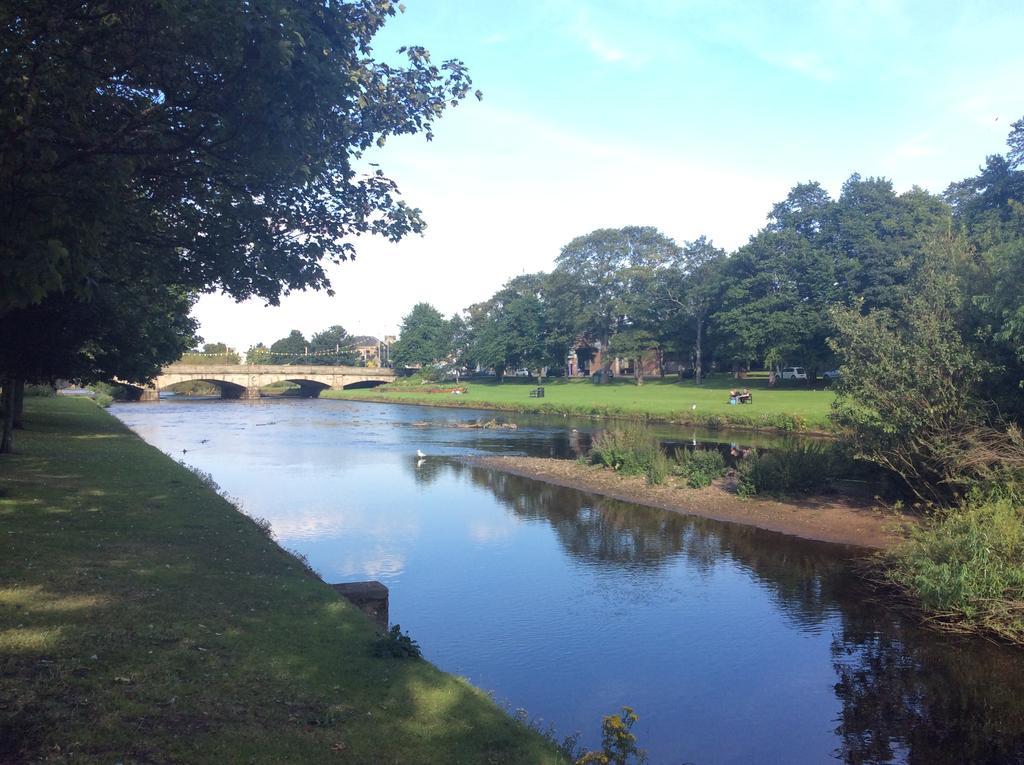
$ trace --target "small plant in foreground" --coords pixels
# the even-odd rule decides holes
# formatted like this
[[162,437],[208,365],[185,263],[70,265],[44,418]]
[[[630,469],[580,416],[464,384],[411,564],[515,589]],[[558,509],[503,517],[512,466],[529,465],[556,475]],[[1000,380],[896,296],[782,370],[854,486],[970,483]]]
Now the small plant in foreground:
[[400,625],[395,624],[386,632],[379,636],[373,645],[372,652],[376,658],[405,658],[420,659],[422,655],[418,643],[406,633],[402,633]]
[[302,570],[307,574],[315,578],[319,579],[319,575],[313,567],[308,558],[302,553],[294,549],[282,547],[285,552],[296,560]]
[[580,755],[579,739],[581,734],[577,732],[566,736],[559,741],[553,724],[544,725],[541,719],[531,719],[527,710],[523,708],[517,708],[511,715],[519,723],[532,730],[545,739],[553,746],[558,749],[567,760],[574,762]]
[[575,765],[625,765],[645,763],[647,759],[646,752],[636,746],[637,738],[630,730],[639,719],[632,708],[624,705],[621,715],[610,715],[602,718],[602,745],[600,750],[593,750],[585,753],[575,760]]

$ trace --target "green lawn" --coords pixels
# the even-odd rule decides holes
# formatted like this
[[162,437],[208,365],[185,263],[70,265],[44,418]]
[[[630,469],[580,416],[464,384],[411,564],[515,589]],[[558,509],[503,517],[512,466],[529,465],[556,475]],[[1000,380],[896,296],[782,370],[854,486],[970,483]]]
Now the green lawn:
[[366,619],[278,547],[258,527],[194,475],[139,439],[89,400],[27,399],[27,430],[16,433],[16,453],[0,459],[0,762],[118,762],[551,763],[561,761],[547,742],[503,713],[484,693],[422,661],[373,658],[369,649],[376,634]]
[[[624,378],[607,385],[595,385],[584,379],[545,381],[545,398],[530,398],[529,391],[536,386],[536,380],[506,379],[504,383],[471,381],[464,396],[445,393],[425,393],[406,387],[382,386],[378,388],[323,392],[320,397],[418,403],[602,416],[639,416],[688,424],[822,431],[829,428],[828,416],[834,396],[826,387],[810,389],[803,385],[778,385],[770,389],[764,377],[736,381],[731,375],[715,375],[697,387],[690,380],[681,385],[672,378],[648,381],[639,387]],[[735,387],[748,387],[753,395],[753,404],[729,405],[728,391]]]

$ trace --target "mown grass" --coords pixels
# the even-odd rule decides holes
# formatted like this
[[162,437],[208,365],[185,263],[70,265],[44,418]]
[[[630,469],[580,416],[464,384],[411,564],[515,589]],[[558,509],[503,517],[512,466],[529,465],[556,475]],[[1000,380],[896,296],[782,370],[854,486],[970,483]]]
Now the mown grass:
[[[513,379],[502,382],[471,380],[463,394],[439,393],[424,394],[414,389],[389,385],[378,388],[321,392],[320,397],[498,409],[513,411],[607,417],[644,418],[710,427],[732,427],[799,432],[825,432],[830,430],[829,414],[834,396],[827,388],[810,389],[803,385],[780,385],[769,389],[766,379],[735,380],[731,375],[714,375],[697,387],[691,380],[680,384],[672,378],[648,381],[640,387],[622,378],[608,385],[595,385],[584,379],[557,379],[544,382],[545,398],[530,398],[529,390],[536,387],[536,380]],[[753,394],[753,404],[729,405],[728,390],[736,387],[748,387]]]
[[480,691],[421,660],[374,658],[375,632],[368,620],[270,540],[260,527],[211,490],[201,479],[143,442],[88,400],[26,399],[26,430],[17,433],[16,453],[0,458],[0,762],[114,762],[559,763],[559,753],[538,735],[509,718]]

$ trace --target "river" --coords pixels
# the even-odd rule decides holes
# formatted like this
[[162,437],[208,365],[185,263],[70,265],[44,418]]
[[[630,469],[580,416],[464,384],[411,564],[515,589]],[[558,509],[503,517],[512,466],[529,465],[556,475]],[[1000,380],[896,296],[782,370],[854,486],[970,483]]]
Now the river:
[[[559,418],[324,400],[265,400],[254,402],[166,400],[156,404],[117,404],[111,410],[149,443],[212,476],[249,515],[268,519],[280,544],[302,554],[327,582],[379,579],[391,589],[391,619],[418,641],[426,657],[445,671],[464,676],[512,711],[519,709],[561,737],[579,730],[587,746],[598,744],[600,717],[631,705],[641,717],[634,730],[653,763],[993,763],[1024,762],[1024,652],[979,641],[937,635],[874,600],[850,572],[851,550],[739,526],[639,507],[459,463],[461,455],[501,453],[569,457],[585,448],[596,423]],[[665,427],[659,434],[668,441],[702,441],[715,435]],[[519,425],[516,430],[457,427],[491,418]]]

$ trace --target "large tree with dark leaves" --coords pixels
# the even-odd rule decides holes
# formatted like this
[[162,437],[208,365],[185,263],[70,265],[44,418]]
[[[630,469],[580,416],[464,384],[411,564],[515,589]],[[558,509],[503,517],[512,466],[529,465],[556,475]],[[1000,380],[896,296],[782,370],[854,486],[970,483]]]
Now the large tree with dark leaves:
[[1024,118],[1014,123],[1008,139],[1009,150],[1005,156],[989,156],[977,175],[951,185],[945,195],[953,206],[956,225],[968,238],[974,249],[974,257],[967,262],[963,281],[968,303],[961,319],[965,334],[997,368],[998,372],[984,378],[984,395],[996,402],[1004,415],[1024,422],[1024,398],[1020,395],[1024,380],[1024,273]]
[[[653,227],[631,226],[619,229],[600,229],[576,238],[563,247],[556,261],[554,277],[559,289],[555,299],[573,307],[576,336],[598,344],[606,352],[611,338],[620,328],[630,326],[631,314],[637,312],[638,285],[646,285],[645,276],[673,258],[679,250],[675,242]],[[606,355],[605,363],[611,363],[611,357]]]
[[395,240],[424,227],[418,211],[400,201],[395,183],[362,161],[364,151],[395,135],[430,131],[435,118],[466,95],[471,83],[460,61],[435,64],[420,46],[402,49],[407,64],[398,68],[372,59],[371,40],[397,7],[388,0],[171,0],[155,3],[120,0],[8,0],[0,4],[0,216],[0,315],[60,289],[87,296],[114,253],[136,244],[160,261],[163,280],[194,289],[222,289],[239,298],[256,295],[272,302],[289,289],[329,287],[323,263],[353,256],[352,236],[370,231]]
[[112,379],[141,384],[155,376],[163,365],[178,359],[195,341],[196,323],[188,316],[195,297],[177,288],[157,285],[149,280],[131,284],[102,282],[95,285],[88,301],[71,293],[55,293],[36,304],[11,311],[0,319],[0,369],[4,370],[3,423],[0,439],[0,454],[12,449],[12,430],[17,412],[18,393],[26,382],[47,383],[62,378],[85,383]]

